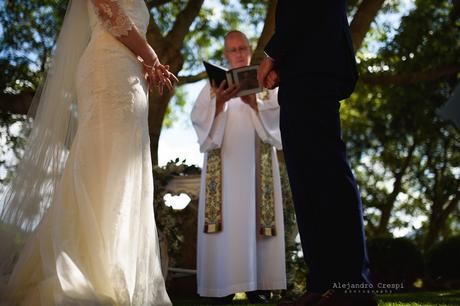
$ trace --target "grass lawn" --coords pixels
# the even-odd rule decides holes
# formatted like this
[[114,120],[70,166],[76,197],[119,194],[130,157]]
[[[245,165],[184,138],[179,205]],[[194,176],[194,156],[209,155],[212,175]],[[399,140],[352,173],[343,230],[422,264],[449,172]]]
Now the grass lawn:
[[460,306],[460,290],[454,291],[425,292],[414,293],[379,295],[379,306],[414,306],[418,305],[429,306],[442,306],[453,305]]
[[[460,306],[460,290],[453,291],[423,292],[379,295],[379,306]],[[206,304],[198,300],[173,300],[173,306],[210,306],[210,304]],[[237,296],[231,305],[250,305],[254,306],[259,305],[266,305],[277,306],[276,301],[271,304],[247,304],[247,300],[245,300],[244,296]]]

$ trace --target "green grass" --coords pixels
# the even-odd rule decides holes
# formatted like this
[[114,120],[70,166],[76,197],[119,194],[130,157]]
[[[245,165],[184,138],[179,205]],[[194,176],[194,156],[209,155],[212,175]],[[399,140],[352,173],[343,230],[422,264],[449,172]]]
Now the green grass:
[[[425,292],[410,293],[392,294],[378,295],[379,302],[379,306],[460,306],[460,290],[453,291]],[[172,302],[174,306],[211,306],[207,304],[199,300],[177,300]],[[277,302],[273,300],[273,304],[247,304],[247,300],[240,296],[237,296],[231,305],[266,306],[276,306]]]
[[418,305],[427,306],[449,306],[453,305],[458,306],[460,305],[460,290],[454,291],[425,292],[412,293],[400,294],[395,294],[379,295],[379,306],[420,306]]

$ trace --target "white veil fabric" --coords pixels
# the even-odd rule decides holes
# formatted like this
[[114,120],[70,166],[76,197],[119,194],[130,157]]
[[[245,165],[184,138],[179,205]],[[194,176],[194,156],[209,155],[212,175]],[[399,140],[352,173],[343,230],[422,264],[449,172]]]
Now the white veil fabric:
[[70,0],[67,9],[65,17],[47,73],[42,86],[35,96],[29,114],[35,114],[30,133],[25,148],[24,155],[17,166],[15,176],[0,196],[0,262],[0,275],[4,277],[11,272],[17,254],[28,236],[35,231],[52,202],[56,187],[60,180],[77,125],[75,80],[79,61],[89,41],[90,33],[87,1],[81,0]]

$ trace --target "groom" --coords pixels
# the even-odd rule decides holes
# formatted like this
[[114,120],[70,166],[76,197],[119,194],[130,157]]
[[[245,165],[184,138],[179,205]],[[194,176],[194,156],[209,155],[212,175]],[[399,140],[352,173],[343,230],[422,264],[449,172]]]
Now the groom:
[[[283,305],[304,305],[373,306],[377,304],[370,285],[367,251],[363,226],[362,207],[358,189],[346,157],[345,145],[342,140],[339,113],[340,101],[350,96],[357,80],[357,71],[347,18],[345,0],[301,1],[278,0],[275,33],[264,50],[267,56],[261,63],[258,78],[268,89],[279,85],[279,101],[281,108],[280,124],[285,158],[292,190],[304,256],[309,269],[307,280],[308,292],[295,302]],[[357,285],[364,289],[351,293],[343,289],[345,285]]]

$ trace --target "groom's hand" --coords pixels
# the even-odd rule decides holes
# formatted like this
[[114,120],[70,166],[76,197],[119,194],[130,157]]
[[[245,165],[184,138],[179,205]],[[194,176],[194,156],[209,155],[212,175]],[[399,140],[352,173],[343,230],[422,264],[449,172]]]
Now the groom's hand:
[[265,79],[263,84],[265,88],[270,89],[274,89],[274,88],[279,86],[279,76],[276,70],[271,70]]
[[268,89],[272,89],[279,85],[279,78],[278,74],[274,68],[274,60],[267,56],[261,61],[258,72],[258,79],[260,84],[263,84],[264,87]]

